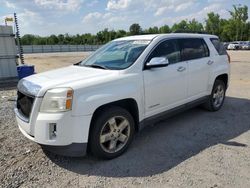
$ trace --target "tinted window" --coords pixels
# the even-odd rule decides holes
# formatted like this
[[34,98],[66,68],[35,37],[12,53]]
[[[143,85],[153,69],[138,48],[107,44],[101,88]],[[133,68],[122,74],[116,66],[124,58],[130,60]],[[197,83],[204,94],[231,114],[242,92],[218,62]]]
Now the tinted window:
[[226,50],[224,46],[219,40],[218,38],[212,38],[210,39],[213,45],[217,51],[219,55],[226,55],[227,54]]
[[185,39],[179,39],[179,41],[181,48],[181,56],[183,61],[191,60],[193,59],[197,59],[210,56],[209,55],[209,51],[207,46],[203,39],[193,38],[189,38]]
[[170,64],[176,63],[180,61],[181,60],[180,56],[180,52],[178,44],[176,40],[168,40],[159,44],[153,51],[150,55],[148,59],[147,60],[148,63],[152,58],[157,57],[166,57],[168,60]]

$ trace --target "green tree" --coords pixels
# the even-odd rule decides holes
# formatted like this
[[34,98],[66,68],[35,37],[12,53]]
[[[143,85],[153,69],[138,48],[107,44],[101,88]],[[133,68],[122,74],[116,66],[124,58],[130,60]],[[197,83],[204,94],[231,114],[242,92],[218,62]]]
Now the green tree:
[[155,34],[159,33],[159,31],[158,27],[154,26],[155,27],[151,27],[147,30],[145,31],[149,34]]
[[194,19],[191,19],[193,20],[189,21],[188,25],[188,29],[192,32],[200,32],[204,31],[203,25]]
[[142,31],[141,26],[137,23],[135,23],[131,25],[129,29],[130,33],[130,35],[138,35],[142,33]]
[[56,35],[50,35],[47,39],[47,44],[53,45],[58,44],[59,41]]
[[159,28],[159,33],[170,33],[171,31],[170,27],[167,25],[165,25]]
[[245,6],[237,5],[239,6],[233,5],[233,11],[229,11],[232,18],[231,18],[234,23],[236,26],[236,33],[235,40],[243,40],[243,33],[247,23],[246,22],[248,18],[248,8],[249,7]]
[[64,35],[60,34],[58,36],[58,44],[64,44]]
[[124,30],[118,30],[116,33],[115,39],[116,38],[118,38],[123,37],[127,35],[127,32]]
[[36,39],[38,36],[33,35],[29,34],[27,34],[21,37],[21,44],[24,45],[28,45],[33,44]]
[[171,30],[174,32],[182,32],[189,31],[188,24],[186,20],[182,20],[181,22],[177,23],[176,23],[173,25]]
[[110,33],[106,27],[104,30],[98,32],[96,35],[98,43],[101,44],[107,43],[108,41],[112,40],[112,36],[111,31]]
[[205,28],[207,32],[211,34],[218,35],[220,34],[220,18],[219,14],[215,14],[214,12],[211,12],[207,14],[208,18],[205,21]]

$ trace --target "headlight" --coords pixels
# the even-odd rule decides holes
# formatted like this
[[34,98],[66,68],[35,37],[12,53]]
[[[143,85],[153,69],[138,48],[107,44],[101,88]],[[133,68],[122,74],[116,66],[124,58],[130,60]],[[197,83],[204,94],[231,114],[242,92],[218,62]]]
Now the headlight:
[[40,108],[40,112],[52,112],[50,113],[59,112],[63,112],[71,110],[72,108],[73,90],[70,88],[58,88],[54,89],[51,89],[47,91],[44,97]]

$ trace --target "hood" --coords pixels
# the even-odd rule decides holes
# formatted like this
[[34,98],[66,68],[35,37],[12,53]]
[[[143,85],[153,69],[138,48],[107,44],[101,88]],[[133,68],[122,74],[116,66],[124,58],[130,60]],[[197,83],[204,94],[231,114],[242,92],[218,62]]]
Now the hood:
[[[73,83],[79,81],[83,81],[80,83],[84,84],[84,82],[89,80],[90,79],[94,81],[95,80],[101,80],[110,75],[116,74],[120,71],[114,70],[107,70],[88,67],[76,66],[70,66],[68,67],[62,68],[46,72],[33,75],[25,78],[21,80],[18,84],[18,90],[31,95],[34,96],[43,96],[47,89],[49,89],[62,86],[65,87],[72,87]],[[40,92],[43,91],[45,92]]]

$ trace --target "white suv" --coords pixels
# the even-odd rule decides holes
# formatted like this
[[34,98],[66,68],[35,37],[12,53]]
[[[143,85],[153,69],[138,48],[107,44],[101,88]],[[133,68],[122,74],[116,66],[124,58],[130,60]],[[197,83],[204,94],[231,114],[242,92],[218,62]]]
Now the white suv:
[[229,50],[239,50],[240,48],[240,43],[236,42],[233,42],[229,44],[227,48]]
[[160,34],[154,35],[133,36],[117,39],[105,45],[83,61],[71,66],[31,76],[21,80],[18,85],[18,95],[15,110],[17,122],[20,130],[29,139],[40,144],[46,149],[63,155],[78,156],[84,155],[87,150],[98,157],[109,159],[119,156],[127,149],[135,133],[144,125],[168,116],[174,112],[197,105],[202,104],[210,111],[218,111],[223,104],[229,79],[230,71],[229,57],[217,36],[196,34]]

